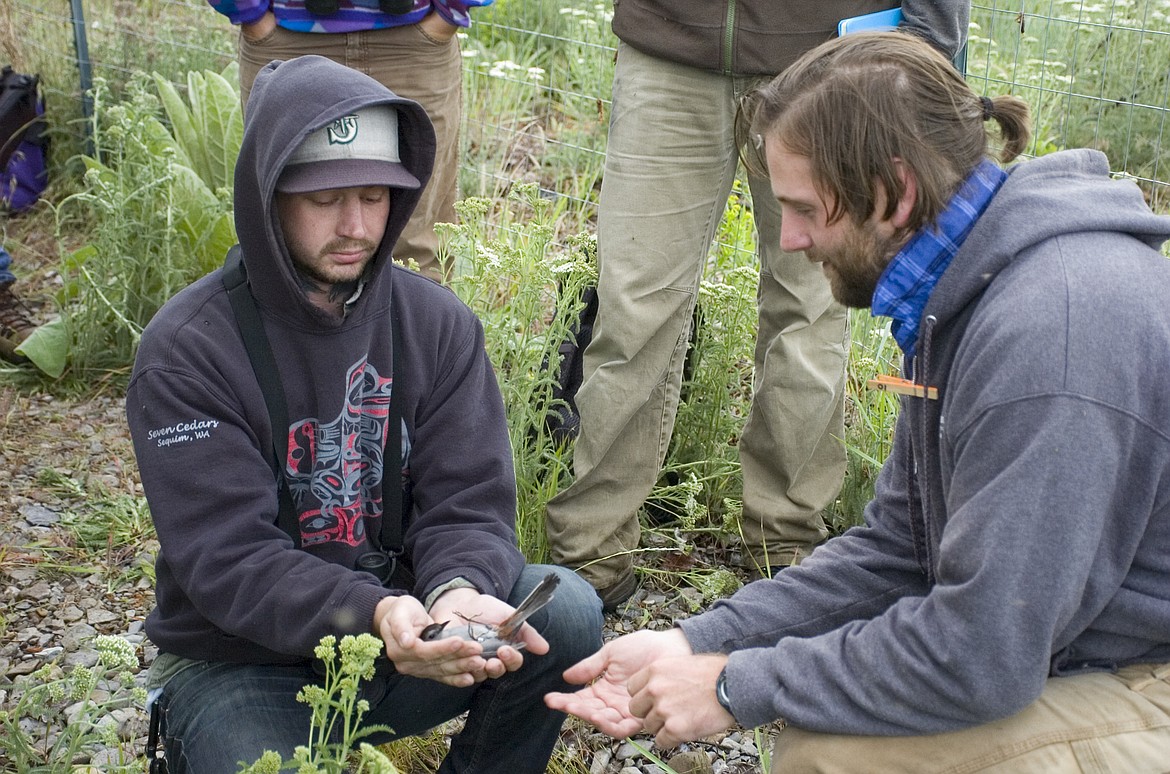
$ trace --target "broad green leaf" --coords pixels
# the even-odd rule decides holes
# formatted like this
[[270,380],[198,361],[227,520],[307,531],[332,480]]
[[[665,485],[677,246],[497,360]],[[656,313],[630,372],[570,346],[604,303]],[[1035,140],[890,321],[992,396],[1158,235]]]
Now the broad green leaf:
[[209,181],[214,177],[209,159],[208,146],[209,139],[204,104],[205,90],[203,74],[192,71],[187,74],[188,89],[187,98],[190,104],[191,121],[196,134],[187,146],[188,154],[192,161],[192,168],[202,180]]
[[68,358],[69,346],[69,339],[66,327],[61,319],[56,319],[36,328],[28,338],[17,347],[16,351],[26,357],[41,371],[54,378],[60,377],[64,372]]
[[221,263],[226,252],[235,242],[234,221],[227,207],[192,169],[175,164],[175,189],[173,200],[176,210],[176,226],[186,237],[202,273]]
[[87,244],[65,256],[65,267],[71,274],[77,269],[82,266],[89,260],[97,256],[99,252],[94,244]]
[[229,66],[222,75],[211,71],[187,73],[187,103],[183,100],[175,86],[157,74],[154,75],[162,102],[173,127],[176,144],[182,152],[182,162],[196,173],[211,190],[231,187],[243,132],[242,115],[237,87],[225,75],[235,76],[237,69]]
[[204,75],[203,92],[200,103],[202,107],[201,119],[204,127],[204,138],[210,177],[204,177],[205,182],[213,189],[231,188],[234,177],[234,169],[242,140],[243,129],[242,114],[238,89],[221,75],[207,71]]
[[155,158],[161,158],[168,153],[173,154],[173,159],[178,163],[190,166],[190,162],[183,146],[178,143],[167,128],[159,119],[153,117],[143,118],[142,125],[143,129],[143,142]]
[[97,183],[108,188],[116,185],[119,179],[117,173],[96,159],[88,156],[82,156],[82,161],[88,172],[97,174]]
[[158,87],[159,95],[172,127],[174,143],[183,153],[184,161],[187,166],[192,166],[192,149],[199,147],[199,133],[197,129],[191,112],[173,84],[156,73],[152,75]]

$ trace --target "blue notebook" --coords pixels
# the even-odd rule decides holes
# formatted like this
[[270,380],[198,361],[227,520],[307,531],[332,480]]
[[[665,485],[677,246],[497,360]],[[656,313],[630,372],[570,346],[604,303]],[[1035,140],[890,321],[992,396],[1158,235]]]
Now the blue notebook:
[[902,12],[899,6],[891,9],[843,19],[838,23],[838,35],[843,36],[847,34],[865,31],[873,31],[890,30],[896,28],[902,19]]

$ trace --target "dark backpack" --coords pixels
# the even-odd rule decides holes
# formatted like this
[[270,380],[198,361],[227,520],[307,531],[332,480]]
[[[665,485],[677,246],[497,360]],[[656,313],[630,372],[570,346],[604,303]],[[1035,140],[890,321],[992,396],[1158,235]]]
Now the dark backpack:
[[38,94],[39,76],[16,73],[10,66],[4,66],[0,78],[0,182],[0,200],[12,212],[21,212],[36,202],[47,185],[47,161],[49,142],[44,114],[44,100]]
[[[597,290],[595,286],[588,286],[583,290],[581,299],[584,304],[568,336],[561,342],[558,351],[560,357],[558,373],[552,394],[553,404],[545,419],[545,428],[556,444],[563,444],[577,437],[580,421],[576,405],[576,394],[582,383],[584,351],[591,339],[598,308]],[[546,371],[552,366],[547,357],[541,368]]]

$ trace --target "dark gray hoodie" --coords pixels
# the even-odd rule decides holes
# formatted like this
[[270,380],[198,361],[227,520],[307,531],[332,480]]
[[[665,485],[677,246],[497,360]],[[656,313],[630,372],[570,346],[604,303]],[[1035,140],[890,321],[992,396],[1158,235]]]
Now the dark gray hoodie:
[[[323,313],[304,296],[284,244],[274,203],[275,184],[287,159],[307,134],[366,105],[389,104],[398,109],[401,161],[425,185],[434,159],[434,134],[423,110],[355,70],[313,56],[267,66],[257,77],[247,108],[244,137],[235,177],[236,224],[248,275],[287,395],[289,452],[285,472],[296,500],[303,550],[277,526],[277,489],[269,461],[273,430],[218,271],[196,282],[167,303],[144,332],[127,397],[127,411],[141,476],[161,545],[157,566],[157,607],[147,619],[147,634],[165,652],[192,659],[283,663],[307,657],[323,635],[368,632],[379,599],[409,589],[385,590],[369,575],[351,569],[381,525],[381,491],[388,399],[401,400],[409,529],[405,533],[420,596],[459,576],[486,593],[506,598],[524,563],[514,537],[515,484],[503,407],[478,320],[448,289],[391,263],[391,250],[420,192],[394,189],[386,233],[358,296],[342,320]],[[402,334],[403,348],[392,368],[391,319]]]
[[748,727],[783,717],[796,727],[831,733],[890,735],[944,732],[981,724],[1019,712],[1039,696],[1048,677],[1170,659],[1170,359],[1170,262],[1156,250],[1170,235],[1170,218],[1152,215],[1136,184],[1111,179],[1105,157],[1096,151],[1068,151],[1017,165],[938,283],[926,307],[915,367],[918,382],[939,388],[939,399],[904,398],[892,450],[866,512],[866,524],[826,543],[800,565],[746,588],[710,612],[680,624],[696,651],[729,651],[728,688],[737,719]]

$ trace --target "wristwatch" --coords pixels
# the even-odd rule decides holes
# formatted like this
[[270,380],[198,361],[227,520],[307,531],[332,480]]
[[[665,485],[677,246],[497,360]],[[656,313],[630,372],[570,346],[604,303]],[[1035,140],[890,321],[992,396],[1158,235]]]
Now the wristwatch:
[[721,707],[729,713],[734,716],[730,706],[730,700],[727,685],[727,671],[725,667],[718,675],[715,688],[716,698]]

